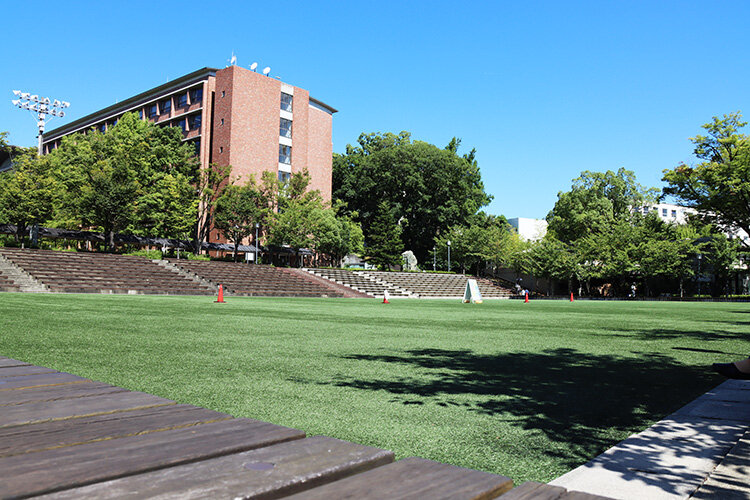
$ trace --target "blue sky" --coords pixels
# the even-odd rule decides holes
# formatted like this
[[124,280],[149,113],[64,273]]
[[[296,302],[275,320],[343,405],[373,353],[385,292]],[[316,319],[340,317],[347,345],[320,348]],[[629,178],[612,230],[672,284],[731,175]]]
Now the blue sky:
[[693,160],[689,141],[711,117],[742,109],[750,118],[749,1],[616,2],[602,0],[589,2],[394,2],[220,2],[92,2],[4,4],[1,81],[6,101],[0,104],[0,129],[9,131],[12,144],[36,145],[34,117],[10,105],[13,88],[72,102],[67,117],[50,122],[50,129],[204,66],[223,67],[234,50],[242,67],[257,61],[287,82],[310,90],[311,95],[340,110],[334,117],[334,152],[341,152],[363,132],[410,131],[413,138],[444,146],[454,136],[461,137],[463,153],[475,146],[486,190],[495,197],[487,212],[513,217],[544,217],[554,204],[558,191],[569,189],[571,180],[584,170],[631,169],[643,185],[661,187],[661,170]]

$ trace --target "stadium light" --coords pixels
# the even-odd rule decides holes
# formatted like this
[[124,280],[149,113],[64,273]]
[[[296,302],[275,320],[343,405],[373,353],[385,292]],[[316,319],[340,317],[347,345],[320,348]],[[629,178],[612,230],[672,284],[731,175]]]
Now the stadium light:
[[37,95],[31,95],[30,93],[17,90],[12,90],[13,94],[21,99],[14,99],[11,101],[14,106],[30,111],[36,115],[37,125],[39,130],[38,141],[38,155],[42,156],[42,137],[45,129],[46,123],[54,117],[64,117],[65,113],[62,109],[69,107],[70,103],[46,97],[41,98]]

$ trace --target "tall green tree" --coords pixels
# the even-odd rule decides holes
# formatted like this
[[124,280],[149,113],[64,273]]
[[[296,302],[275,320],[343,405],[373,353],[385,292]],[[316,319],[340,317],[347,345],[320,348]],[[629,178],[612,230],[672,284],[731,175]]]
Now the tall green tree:
[[365,253],[368,260],[382,270],[388,270],[393,266],[400,264],[403,248],[401,238],[401,229],[395,218],[394,211],[386,201],[381,201],[378,205],[377,210],[371,226],[369,242],[365,248]]
[[617,221],[628,221],[632,219],[634,208],[638,208],[647,202],[655,201],[658,190],[644,187],[637,183],[634,172],[621,168],[616,172],[611,171],[601,172],[583,171],[581,176],[573,180],[571,191],[558,193],[558,199],[553,209],[547,216],[548,230],[563,242],[572,242],[595,232],[604,232],[609,231],[610,226]]
[[85,134],[76,134],[64,137],[60,146],[49,155],[59,181],[65,188],[57,221],[67,226],[99,227],[105,232],[107,247],[114,248],[114,234],[125,230],[142,235],[175,237],[184,236],[186,229],[197,220],[198,201],[194,189],[198,176],[198,163],[191,146],[182,142],[182,136],[178,130],[168,127],[160,127],[140,119],[133,113],[126,113],[115,126],[103,134],[93,130]]
[[197,221],[195,225],[194,252],[197,254],[201,252],[203,242],[209,240],[209,232],[213,226],[213,221],[215,205],[220,196],[224,187],[230,183],[229,179],[232,167],[228,165],[225,166],[212,163],[208,168],[200,171],[196,186],[196,190],[198,202]]
[[[712,122],[702,125],[707,135],[698,135],[690,139],[694,145],[694,154],[700,161],[696,166],[689,166],[683,163],[671,170],[665,170],[663,180],[669,184],[664,190],[664,194],[676,197],[680,203],[695,208],[703,219],[729,231],[739,228],[750,234],[750,140],[748,136],[738,132],[748,123],[742,121],[741,112],[736,112],[719,118],[714,116]],[[748,242],[742,241],[748,247]]]
[[374,220],[381,215],[379,204],[385,201],[400,221],[403,247],[412,250],[421,262],[429,258],[437,235],[453,226],[466,225],[469,218],[491,201],[491,197],[485,193],[474,151],[463,157],[457,154],[460,141],[453,139],[446,150],[421,141],[412,141],[408,131],[397,134],[361,134],[355,146],[348,145],[344,155],[333,155],[333,182],[334,198],[345,202],[351,211],[357,213],[356,221],[361,223],[368,246],[372,243]]
[[213,219],[215,228],[221,231],[234,244],[233,261],[237,261],[237,248],[243,240],[253,234],[256,224],[261,218],[263,207],[263,201],[259,190],[251,177],[244,185],[229,185],[224,189],[222,194],[216,201]]
[[17,157],[11,171],[0,174],[0,220],[16,225],[17,229],[15,239],[22,242],[29,226],[41,224],[48,220],[52,215],[59,191],[59,184],[51,171],[50,163],[47,158],[37,156],[36,148],[30,148]]

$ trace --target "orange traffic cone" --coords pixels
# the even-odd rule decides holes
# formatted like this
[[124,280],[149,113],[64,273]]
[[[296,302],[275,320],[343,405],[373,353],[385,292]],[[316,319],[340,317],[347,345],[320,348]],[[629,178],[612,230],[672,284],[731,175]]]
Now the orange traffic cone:
[[573,302],[574,300],[574,296],[572,291],[570,294],[570,302]]
[[387,290],[384,290],[384,295],[383,302],[384,304],[388,304],[390,303],[388,299],[389,298],[389,294]]
[[218,295],[218,299],[214,302],[219,303],[225,303],[223,296],[223,285],[219,284]]
[[525,294],[525,303],[528,303],[529,301],[529,295],[528,290]]

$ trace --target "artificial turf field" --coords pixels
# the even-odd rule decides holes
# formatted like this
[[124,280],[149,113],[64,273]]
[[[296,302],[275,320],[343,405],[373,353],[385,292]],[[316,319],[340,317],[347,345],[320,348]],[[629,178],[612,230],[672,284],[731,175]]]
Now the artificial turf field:
[[480,305],[462,304],[458,301],[394,300],[387,306],[374,299],[324,299],[228,298],[226,304],[215,304],[211,297],[117,296],[0,293],[0,355],[243,417],[251,417],[304,430],[310,435],[321,434],[396,451],[397,459],[413,455],[510,476],[517,484],[526,480],[549,481],[668,414],[723,380],[706,369],[711,362],[735,360],[750,354],[750,303],[701,303],[557,301],[488,301]]

